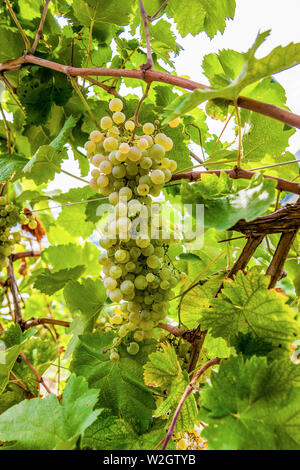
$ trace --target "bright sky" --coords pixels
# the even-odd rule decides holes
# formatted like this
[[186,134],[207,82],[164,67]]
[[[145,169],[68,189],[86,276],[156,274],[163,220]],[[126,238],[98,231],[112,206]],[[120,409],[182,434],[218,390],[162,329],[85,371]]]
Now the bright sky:
[[[178,38],[178,42],[184,49],[175,60],[176,71],[178,75],[187,75],[192,79],[199,82],[207,83],[206,77],[202,74],[201,65],[203,56],[211,52],[216,52],[220,49],[234,49],[241,52],[246,51],[253,43],[258,32],[272,29],[271,34],[257,52],[257,58],[266,55],[275,47],[279,45],[286,45],[291,42],[300,42],[300,30],[299,26],[300,14],[300,0],[253,0],[249,1],[237,0],[237,7],[234,21],[230,21],[223,36],[219,32],[211,41],[204,32],[196,37],[189,35],[184,38]],[[274,76],[285,88],[287,96],[287,104],[293,112],[300,114],[300,65]],[[60,173],[50,185],[51,189],[63,186],[65,190],[73,186],[78,186],[78,181]],[[300,131],[298,130],[290,140],[290,150],[294,153],[300,149]],[[223,124],[208,117],[207,122],[211,130],[217,134],[221,131]],[[78,165],[70,160],[64,164],[64,168],[79,175]],[[224,134],[224,139],[230,139],[229,135],[232,132],[229,127],[228,132]]]

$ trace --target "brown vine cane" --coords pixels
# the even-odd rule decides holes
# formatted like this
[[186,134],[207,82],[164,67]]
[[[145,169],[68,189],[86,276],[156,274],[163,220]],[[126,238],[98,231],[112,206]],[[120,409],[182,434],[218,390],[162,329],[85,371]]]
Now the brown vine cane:
[[[270,276],[269,289],[274,288],[276,284],[283,276],[283,268],[290,249],[300,227],[300,197],[295,204],[288,204],[281,208],[265,216],[262,216],[249,222],[242,220],[239,221],[232,227],[228,230],[235,231],[239,231],[247,236],[247,241],[239,257],[236,261],[226,277],[232,279],[240,270],[244,271],[257,248],[268,234],[275,233],[281,233],[281,237],[278,244],[272,260],[265,274]],[[181,336],[192,344],[192,348],[188,368],[188,372],[192,374],[196,367],[207,331],[201,331],[201,324],[196,329],[184,332]],[[223,283],[216,295],[220,293],[223,288]]]

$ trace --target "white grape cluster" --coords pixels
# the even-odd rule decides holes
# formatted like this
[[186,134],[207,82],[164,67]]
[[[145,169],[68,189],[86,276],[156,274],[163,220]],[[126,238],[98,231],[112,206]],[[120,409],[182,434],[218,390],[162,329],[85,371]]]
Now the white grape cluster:
[[20,242],[21,237],[19,232],[15,232],[11,233],[11,228],[18,223],[22,223],[24,219],[23,215],[19,214],[19,209],[11,202],[7,202],[5,197],[1,196],[0,199],[0,270],[8,266],[9,261],[9,257],[11,253],[14,249],[16,243]]
[[[128,345],[127,350],[130,354],[137,354],[139,347],[138,342],[153,336],[153,329],[166,315],[169,309],[169,301],[174,295],[172,291],[180,279],[174,268],[170,267],[165,260],[168,247],[174,240],[174,234],[170,234],[168,239],[163,235],[161,214],[152,212],[153,204],[152,197],[158,197],[165,183],[171,180],[172,173],[177,167],[176,161],[166,158],[166,153],[172,149],[174,142],[157,128],[158,121],[136,126],[132,120],[127,120],[122,110],[124,105],[120,99],[114,98],[108,103],[113,117],[104,116],[100,123],[102,131],[94,130],[85,146],[90,161],[94,168],[91,172],[90,186],[96,190],[100,189],[114,207],[113,213],[108,215],[105,226],[105,235],[100,241],[100,246],[105,250],[98,259],[102,266],[102,275],[108,296],[112,302],[120,304],[120,313],[113,316],[111,322],[119,328],[110,356],[111,360],[118,360],[119,356],[116,347],[122,340],[133,339]],[[143,221],[144,228],[133,237],[133,229],[138,219]],[[179,120],[170,122],[170,127],[177,127]],[[142,128],[143,135],[139,135]]]

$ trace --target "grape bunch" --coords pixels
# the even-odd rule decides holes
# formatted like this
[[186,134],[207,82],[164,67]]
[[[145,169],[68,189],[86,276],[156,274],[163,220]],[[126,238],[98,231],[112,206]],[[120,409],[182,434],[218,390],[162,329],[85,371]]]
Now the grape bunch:
[[[114,347],[111,351],[110,360],[118,360],[117,346],[122,341],[128,344],[127,351],[134,356],[139,350],[139,341],[153,336],[153,329],[167,314],[170,306],[169,301],[174,295],[172,290],[180,280],[180,276],[168,261],[167,255],[168,247],[175,239],[174,233],[166,233],[163,228],[163,221],[158,204],[153,202],[153,197],[159,196],[164,184],[171,180],[172,173],[178,167],[175,161],[166,157],[166,153],[172,149],[173,141],[158,129],[159,122],[137,125],[131,120],[127,120],[122,110],[124,105],[120,99],[114,98],[108,103],[113,116],[104,116],[100,123],[102,131],[97,130],[91,131],[90,138],[85,145],[89,160],[94,167],[91,172],[90,187],[96,190],[100,189],[114,207],[113,213],[108,214],[103,230],[104,234],[99,243],[104,250],[98,259],[102,267],[102,275],[107,294],[111,301],[120,305],[120,312],[111,318],[111,323],[118,328],[118,336],[114,341]],[[170,122],[171,127],[178,126],[179,120]]]
[[11,228],[15,226],[18,223],[23,223],[23,217],[20,213],[18,207],[11,202],[7,202],[6,198],[1,196],[0,199],[0,270],[8,266],[9,256],[14,249],[14,244],[20,242],[21,237],[19,232],[11,232]]

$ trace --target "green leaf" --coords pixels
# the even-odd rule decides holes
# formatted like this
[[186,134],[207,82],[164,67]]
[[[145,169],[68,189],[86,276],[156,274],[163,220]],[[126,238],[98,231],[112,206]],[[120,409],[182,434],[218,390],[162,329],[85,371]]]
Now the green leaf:
[[254,334],[256,338],[272,343],[275,347],[279,347],[283,344],[291,342],[295,339],[299,331],[298,323],[293,319],[294,313],[285,303],[286,299],[274,290],[268,290],[268,286],[269,278],[264,275],[252,271],[246,275],[240,272],[235,276],[234,281],[230,280],[225,280],[223,289],[217,298],[211,300],[211,307],[202,313],[201,325],[204,329],[209,328],[213,337],[222,337],[227,340],[230,345],[234,344],[236,336],[240,333],[245,334],[249,333]]
[[[166,431],[164,426],[160,423],[152,428],[142,435],[137,434],[127,422],[110,414],[108,410],[103,410],[97,419],[85,432],[81,442],[81,449],[106,450],[151,450],[165,437]],[[169,448],[174,448],[171,441]]]
[[48,295],[52,295],[53,294],[64,287],[68,281],[76,279],[82,275],[86,268],[84,265],[78,265],[77,267],[64,269],[54,272],[49,269],[44,269],[36,278],[34,285],[35,288]]
[[[296,44],[292,43],[285,47],[280,46],[276,48],[268,55],[260,59],[253,57],[256,50],[270,32],[268,31],[257,36],[255,43],[244,55],[245,61],[244,67],[238,77],[234,80],[230,80],[229,76],[227,81],[228,85],[217,89],[205,90],[207,89],[197,89],[190,93],[186,93],[179,97],[169,106],[165,112],[164,124],[189,111],[203,102],[211,99],[222,98],[228,100],[235,100],[244,88],[264,78],[294,66],[300,63],[300,43]],[[220,75],[213,75],[213,86],[216,87],[216,76],[217,78],[217,83],[220,83]],[[222,58],[218,59],[222,62]]]
[[5,445],[5,448],[17,450],[69,450],[73,449],[79,436],[83,433],[85,429],[93,423],[100,412],[100,410],[93,411],[98,395],[98,390],[89,390],[87,383],[83,377],[77,377],[72,375],[69,379],[63,395],[63,399],[60,405],[56,396],[52,394],[47,395],[44,399],[37,398],[30,400],[26,400],[15,406],[9,409],[0,416],[0,440],[4,442],[10,442],[15,441],[14,443]]
[[54,179],[56,173],[60,173],[60,166],[63,160],[67,158],[67,153],[64,148],[61,152],[55,148],[48,145],[42,145],[35,154],[25,166],[23,170],[25,174],[28,179],[33,179],[36,184],[38,185],[49,182],[49,181]]
[[1,45],[0,56],[0,62],[5,62],[10,60],[13,58],[19,57],[22,53],[24,49],[24,43],[21,36],[16,28],[11,28],[2,24],[1,23],[0,30],[0,41]]
[[227,18],[233,18],[235,11],[235,0],[215,0],[213,8],[209,0],[195,0],[192,5],[183,3],[178,0],[170,0],[167,5],[167,13],[169,17],[173,16],[179,32],[183,37],[190,33],[195,36],[200,32],[204,30],[211,39],[219,30],[222,34],[224,32]]
[[166,343],[161,343],[162,351],[158,351],[153,353],[149,355],[149,361],[145,364],[144,369],[144,380],[147,385],[153,387],[157,387],[168,388],[177,377],[182,373],[181,368],[179,363],[177,357],[175,350],[170,344]]
[[72,4],[75,16],[79,24],[83,24],[89,26],[92,19],[94,20],[96,24],[101,22],[108,23],[114,23],[118,25],[125,25],[129,23],[129,16],[132,11],[135,1],[119,0],[105,0],[100,2],[99,0],[91,0],[87,3],[80,0],[74,0]]
[[202,176],[202,180],[190,185],[184,180],[181,189],[182,200],[184,204],[204,204],[204,225],[207,227],[213,227],[219,230],[225,230],[233,226],[238,220],[243,219],[250,221],[263,214],[268,208],[275,198],[275,191],[276,181],[269,179],[265,179],[259,174],[255,175],[251,180],[248,187],[235,193],[224,196],[230,187],[229,176],[222,172],[220,177],[210,174]]
[[71,243],[64,245],[49,246],[49,247],[42,251],[42,257],[48,265],[50,265],[57,271],[61,269],[74,267],[78,265],[84,265],[87,267],[89,275],[93,276],[97,276],[99,272],[99,265],[97,260],[99,255],[99,250],[95,245],[87,241],[84,245],[82,245]]
[[293,386],[297,367],[284,361],[276,361],[268,366],[266,359],[254,357],[244,362],[242,358],[231,358],[221,364],[218,373],[213,373],[211,377],[211,385],[206,386],[202,394],[202,408],[199,415],[208,425],[201,435],[208,440],[209,449],[222,450],[294,450],[299,449],[300,441],[300,411],[299,406],[300,388]]
[[[153,387],[159,387],[162,391],[167,392],[167,398],[162,401],[154,413],[154,417],[167,417],[168,412],[171,419],[183,394],[189,382],[188,374],[182,371],[181,367],[178,361],[176,353],[172,345],[162,343],[162,350],[153,353],[149,355],[149,360],[144,366],[144,378],[146,385]],[[198,417],[198,413],[194,396],[190,395],[185,402],[183,406],[175,426],[176,432],[192,429]]]
[[146,362],[149,351],[152,349],[152,343],[146,342],[139,352],[134,358],[127,353],[125,347],[119,348],[120,360],[116,362],[110,361],[108,348],[112,347],[113,333],[96,332],[92,334],[87,334],[80,337],[80,343],[77,347],[74,353],[71,365],[71,370],[86,377],[91,387],[100,388],[99,402],[101,406],[112,410],[113,414],[121,416],[131,424],[138,434],[144,432],[147,428],[151,419],[154,402],[151,391],[144,385],[143,378],[143,372],[142,365]]
[[66,143],[71,129],[75,127],[77,120],[73,117],[75,116],[69,116],[66,120],[62,128],[57,136],[50,144],[50,146],[60,151],[62,151],[64,146]]
[[69,310],[73,313],[80,312],[80,315],[75,318],[71,325],[69,333],[73,335],[70,341],[64,358],[70,357],[79,341],[79,336],[85,333],[92,332],[99,315],[106,299],[106,291],[102,282],[98,279],[87,278],[82,280],[80,284],[78,281],[71,281],[64,287],[64,299]]
[[22,168],[28,163],[28,159],[25,158],[17,154],[0,154],[0,181],[7,181],[12,176],[14,172]]
[[203,285],[197,285],[192,288],[183,296],[180,308],[181,320],[185,326],[191,329],[197,327],[201,320],[201,315],[204,309],[209,307],[211,299],[213,299],[217,293],[220,287],[223,280],[224,274],[219,276],[214,276],[210,279],[206,281]]
[[35,330],[31,329],[23,334],[19,325],[11,325],[9,329],[5,331],[5,335],[1,337],[0,346],[0,394],[4,391],[7,384],[9,380],[11,370],[12,370],[17,359],[24,346],[30,337],[34,334]]

